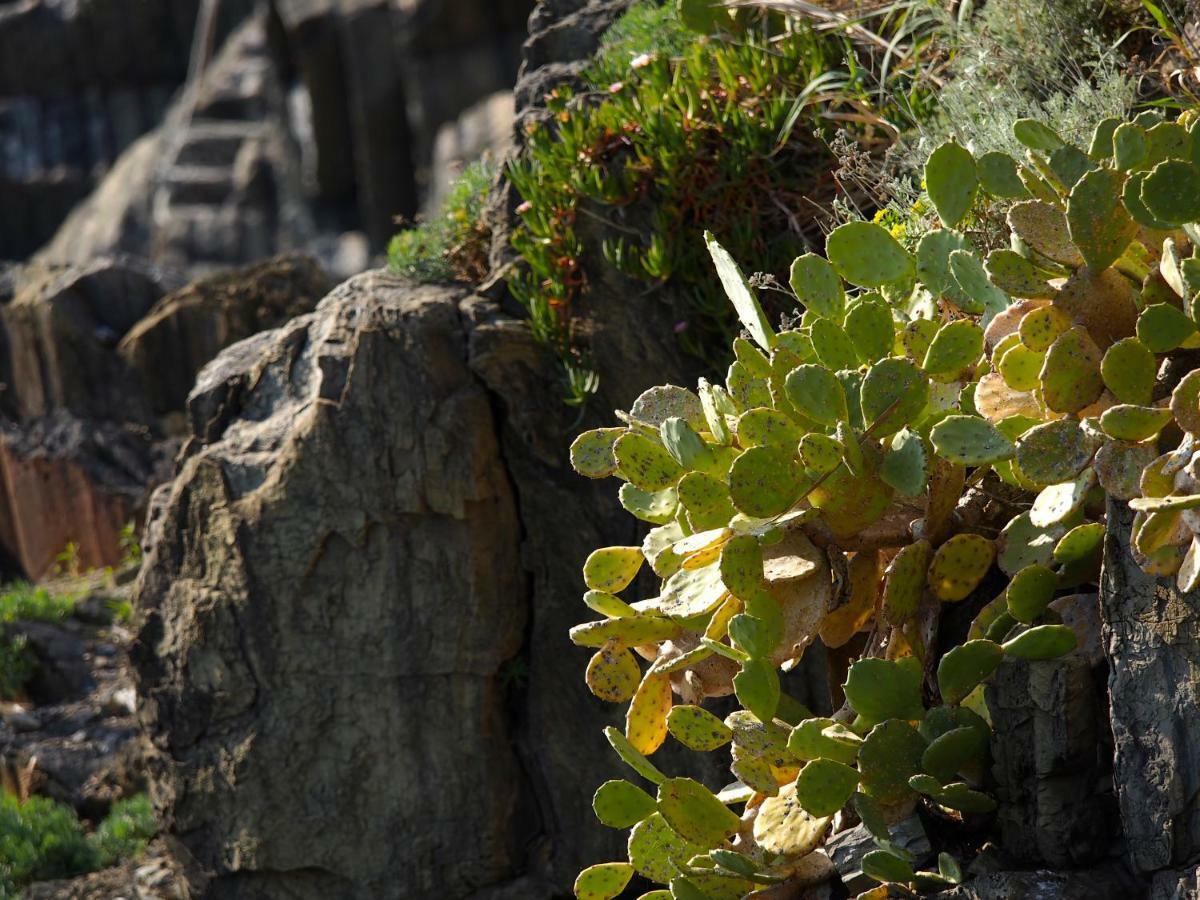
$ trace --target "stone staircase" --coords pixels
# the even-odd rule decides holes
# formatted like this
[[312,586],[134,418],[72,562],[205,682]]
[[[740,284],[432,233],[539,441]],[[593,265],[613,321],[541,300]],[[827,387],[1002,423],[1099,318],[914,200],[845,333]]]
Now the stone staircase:
[[287,140],[285,95],[269,53],[263,19],[255,16],[234,34],[179,108],[168,127],[153,205],[156,227],[155,258],[199,271],[237,265],[299,246],[309,230],[304,216],[288,215],[281,208],[290,192],[287,183],[299,179],[297,153]]

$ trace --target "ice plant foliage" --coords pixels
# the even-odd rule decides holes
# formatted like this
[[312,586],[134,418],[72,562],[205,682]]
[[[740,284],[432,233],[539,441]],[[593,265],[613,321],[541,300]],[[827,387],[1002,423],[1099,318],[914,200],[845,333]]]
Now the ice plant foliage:
[[[776,331],[734,260],[711,236],[706,239],[717,274],[744,328],[724,384],[650,388],[611,427],[585,432],[571,446],[572,465],[587,478],[618,477],[620,504],[651,527],[641,546],[597,548],[584,565],[585,603],[598,617],[571,630],[574,643],[595,650],[585,680],[599,698],[628,705],[625,730],[608,729],[607,738],[631,774],[600,786],[593,805],[602,824],[629,830],[627,861],[601,863],[580,873],[575,894],[593,900],[617,897],[636,873],[664,886],[642,900],[742,898],[827,878],[831,864],[821,848],[834,816],[859,818],[880,845],[862,861],[881,897],[943,887],[962,878],[954,858],[942,853],[936,871],[913,871],[913,860],[889,838],[889,827],[918,808],[951,821],[983,818],[996,806],[985,781],[991,733],[981,685],[1007,657],[1043,661],[1072,651],[1077,637],[1064,621],[1099,576],[1107,496],[1126,501],[1137,512],[1131,544],[1139,565],[1191,591],[1200,581],[1200,370],[1180,375],[1186,352],[1200,344],[1200,129],[1145,113],[1132,121],[1105,120],[1086,149],[1068,144],[1046,123],[1022,119],[1013,126],[1025,158],[943,144],[928,157],[924,179],[941,225],[908,249],[875,222],[846,223],[829,234],[825,257],[807,253],[791,267],[791,286],[804,311],[794,328]],[[852,658],[843,688],[846,704],[829,718],[817,717],[781,689],[780,678],[816,639]],[[687,776],[664,773],[649,759],[668,740],[698,752],[730,752],[732,783],[717,794]],[[940,612],[962,602],[978,610],[964,641],[938,646]],[[661,586],[650,600],[621,597],[645,566]],[[1008,244],[984,248],[982,222],[1007,221]],[[722,719],[703,707],[706,699],[734,694],[741,708]]]

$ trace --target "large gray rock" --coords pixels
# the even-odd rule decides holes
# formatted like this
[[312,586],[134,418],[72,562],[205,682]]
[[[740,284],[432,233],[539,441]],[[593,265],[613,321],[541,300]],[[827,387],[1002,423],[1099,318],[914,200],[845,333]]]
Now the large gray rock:
[[520,526],[510,483],[501,462],[490,398],[469,369],[456,290],[413,285],[371,272],[339,287],[314,313],[231,347],[201,373],[188,410],[198,431],[153,531],[137,594],[146,616],[136,661],[144,703],[141,720],[155,741],[151,768],[154,799],[191,876],[194,894],[209,897],[457,898],[513,875],[537,817],[516,814],[525,781],[506,721],[506,671],[520,649],[528,610],[519,556]]
[[1171,579],[1147,575],[1135,564],[1128,549],[1132,512],[1121,502],[1109,501],[1101,592],[1105,650],[1111,669],[1109,683],[1115,778],[1123,828],[1133,866],[1142,872],[1181,867],[1200,855],[1200,719],[1196,714],[1200,693],[1195,673],[1200,661],[1200,606],[1195,595],[1180,595]]
[[1094,594],[1081,594],[1055,601],[1055,608],[1081,637],[1077,649],[1061,659],[1042,661],[1006,660],[986,684],[986,698],[993,726],[992,750],[999,808],[997,815],[1000,845],[1011,859],[1020,863],[1072,868],[1097,862],[1109,852],[1116,821],[1111,784],[1111,742],[1108,733],[1104,687],[1107,673],[1099,643],[1098,600]]

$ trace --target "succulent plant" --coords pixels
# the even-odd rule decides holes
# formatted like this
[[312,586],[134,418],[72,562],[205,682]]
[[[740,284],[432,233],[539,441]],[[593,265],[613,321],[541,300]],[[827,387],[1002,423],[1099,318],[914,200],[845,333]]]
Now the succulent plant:
[[[835,813],[852,804],[880,846],[863,865],[875,878],[916,890],[953,884],[962,875],[948,856],[935,872],[918,871],[890,840],[887,825],[919,805],[981,817],[996,806],[986,792],[990,730],[982,716],[982,684],[1008,658],[1041,661],[1072,652],[1078,639],[1055,613],[1057,595],[1096,582],[1104,549],[1103,495],[1129,502],[1136,514],[1132,545],[1139,564],[1187,592],[1200,584],[1200,372],[1188,373],[1164,397],[1163,356],[1200,346],[1200,259],[1191,248],[1200,201],[1190,132],[1176,124],[1103,122],[1086,153],[1043,124],[1023,119],[1013,131],[1029,151],[1024,161],[946,143],[929,158],[925,176],[940,225],[907,248],[875,222],[851,222],[831,232],[824,257],[805,253],[791,268],[791,286],[803,315],[776,332],[734,259],[707,235],[715,269],[744,326],[725,384],[651,388],[618,417],[623,425],[586,432],[571,445],[571,463],[585,477],[621,479],[620,503],[649,529],[642,546],[600,548],[584,563],[585,605],[602,618],[572,629],[572,641],[593,650],[586,683],[600,699],[629,704],[625,731],[606,731],[614,750],[658,795],[625,781],[608,781],[595,795],[596,816],[610,827],[630,828],[629,866],[678,897],[740,897],[762,885],[799,881],[823,865],[820,845]],[[844,708],[818,717],[789,697],[779,678],[818,636],[828,648],[851,647],[856,633],[870,638],[847,670]],[[735,784],[716,795],[693,779],[665,776],[648,759],[669,737],[697,752],[729,752]],[[939,648],[931,641],[944,605],[970,598],[977,610],[964,642]],[[629,874],[622,864],[604,863],[581,874],[580,896],[605,896]],[[1026,497],[1023,511],[1003,518],[976,488],[1002,484]],[[1008,241],[988,248],[972,224],[983,214],[1009,223]],[[707,698],[733,694],[741,708],[722,721],[703,707]],[[656,597],[625,596],[652,576],[660,580]]]

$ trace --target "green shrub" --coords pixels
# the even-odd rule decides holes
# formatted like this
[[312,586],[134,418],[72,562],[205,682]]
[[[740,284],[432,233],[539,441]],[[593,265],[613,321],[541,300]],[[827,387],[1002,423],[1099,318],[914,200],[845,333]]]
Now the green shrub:
[[109,866],[123,859],[137,857],[144,851],[149,840],[155,835],[157,828],[149,798],[144,793],[115,803],[109,813],[90,837],[91,844],[97,852],[103,866]]
[[82,825],[71,808],[44,797],[31,797],[23,804],[7,794],[0,796],[0,879],[13,897],[17,888],[32,881],[66,878],[94,870],[100,866],[100,854],[88,840]]
[[88,835],[72,808],[45,797],[35,796],[22,803],[11,795],[0,793],[0,898],[17,897],[19,889],[30,882],[74,877],[139,856],[157,830],[148,798],[143,793],[115,803],[110,812],[92,834]]
[[[511,293],[526,307],[535,337],[551,346],[574,374],[587,371],[589,353],[573,326],[572,303],[588,284],[578,226],[581,218],[598,220],[610,236],[603,249],[608,263],[646,284],[647,303],[655,302],[652,289],[669,282],[683,301],[677,332],[683,348],[711,365],[724,364],[734,323],[723,300],[703,275],[706,253],[698,235],[705,226],[742,257],[755,259],[761,270],[783,281],[795,251],[820,238],[811,213],[814,198],[832,197],[827,141],[840,126],[851,127],[868,147],[885,145],[896,131],[889,119],[922,110],[929,98],[918,67],[894,66],[886,77],[906,102],[871,108],[879,75],[864,64],[862,50],[843,31],[819,29],[800,19],[783,28],[780,18],[743,15],[720,34],[685,34],[674,6],[642,3],[618,22],[580,92],[560,88],[549,101],[550,123],[529,127],[526,153],[509,168],[509,177],[524,201],[513,243],[523,260],[508,282]],[[571,383],[568,402],[583,402],[580,377]]]
[[478,282],[486,275],[490,232],[484,221],[484,212],[495,174],[495,166],[484,159],[467,166],[451,187],[441,212],[432,218],[397,234],[389,246],[388,254],[390,267],[399,274],[415,279],[429,281],[459,281]]
[[44,587],[21,581],[10,584],[0,592],[0,623],[22,620],[52,622],[60,622],[66,619],[72,611],[78,598],[74,594],[53,593]]
[[[583,564],[584,603],[597,617],[571,629],[571,641],[594,652],[584,679],[597,698],[627,705],[624,732],[608,727],[604,736],[639,781],[608,781],[596,791],[593,807],[603,825],[629,830],[627,862],[603,862],[580,873],[577,895],[616,896],[636,874],[670,887],[671,897],[739,897],[768,884],[802,886],[824,863],[815,856],[836,814],[851,809],[878,843],[861,867],[893,897],[944,889],[963,879],[958,861],[942,852],[935,870],[914,871],[915,858],[893,843],[887,824],[916,810],[937,821],[946,847],[977,844],[997,801],[989,793],[991,732],[984,683],[1005,659],[1048,660],[1072,652],[1078,639],[1068,622],[1095,598],[1105,546],[1107,498],[1126,500],[1135,513],[1130,544],[1133,559],[1147,574],[1172,578],[1181,596],[1200,587],[1200,369],[1187,372],[1160,401],[1157,373],[1187,365],[1200,340],[1200,114],[1169,121],[1146,111],[1131,120],[1105,119],[1081,147],[1035,119],[1011,123],[1022,158],[942,143],[922,167],[929,213],[920,215],[923,235],[910,250],[891,231],[908,223],[846,222],[827,235],[824,255],[804,254],[790,268],[794,313],[778,331],[731,255],[706,233],[711,262],[743,329],[723,385],[701,379],[695,392],[668,385],[646,390],[613,427],[585,431],[570,447],[571,464],[586,478],[620,478],[620,504],[650,529],[640,545],[597,548]],[[792,698],[783,678],[817,639],[848,664],[842,708],[824,718]],[[717,793],[688,777],[669,777],[649,759],[670,739],[700,753],[729,749],[732,785]],[[620,597],[646,567],[657,585],[649,599]],[[731,694],[741,707],[721,720],[702,704]],[[939,626],[971,616],[966,633]]]

